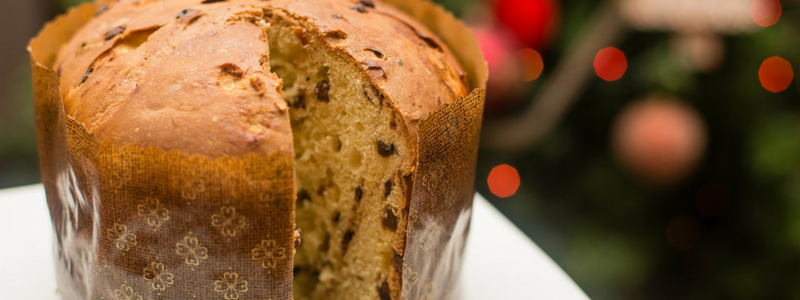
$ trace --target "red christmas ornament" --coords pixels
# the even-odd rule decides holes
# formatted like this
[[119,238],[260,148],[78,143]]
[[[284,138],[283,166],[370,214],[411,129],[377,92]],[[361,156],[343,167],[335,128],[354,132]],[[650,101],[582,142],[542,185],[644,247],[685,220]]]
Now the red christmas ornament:
[[537,50],[543,50],[547,43],[551,38],[557,29],[560,16],[560,10],[558,4],[555,0],[494,0],[493,4],[493,8],[497,22],[505,27],[524,45]]

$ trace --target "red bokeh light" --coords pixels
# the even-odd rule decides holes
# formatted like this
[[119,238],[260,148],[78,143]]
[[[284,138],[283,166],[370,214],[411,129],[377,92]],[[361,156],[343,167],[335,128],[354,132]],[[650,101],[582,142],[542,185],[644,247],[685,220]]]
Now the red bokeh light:
[[520,84],[520,76],[523,71],[518,61],[517,53],[522,47],[515,40],[511,34],[501,27],[476,27],[472,28],[488,66],[489,76],[487,84],[487,92],[485,108],[487,115],[491,115],[505,112],[519,100],[523,85]]
[[540,53],[535,50],[528,48],[520,50],[518,54],[522,68],[521,80],[527,82],[535,80],[539,78],[544,68],[543,64],[543,60]]
[[614,47],[608,47],[598,51],[593,64],[597,75],[601,78],[607,81],[614,81],[619,79],[625,74],[628,65],[625,54],[620,50]]
[[791,64],[783,58],[777,56],[773,56],[763,61],[759,70],[759,78],[763,87],[769,91],[775,93],[780,92],[788,88],[793,79],[793,70]]
[[544,49],[543,48],[556,30],[559,20],[560,11],[556,1],[552,0],[493,0],[493,7],[496,20],[503,25],[524,45],[540,50]]
[[520,185],[520,179],[518,171],[513,167],[504,164],[493,168],[488,177],[488,185],[491,192],[498,197],[505,198],[512,196],[516,193]]
[[[507,65],[512,58],[510,54],[519,49],[506,34],[502,31],[495,30],[491,28],[476,27],[472,29],[478,41],[483,55],[490,70],[499,70]],[[498,74],[490,74],[493,75],[500,75]]]
[[753,21],[760,26],[765,27],[769,27],[776,24],[779,20],[782,14],[782,7],[779,0],[754,0],[751,4],[750,9],[750,13]]

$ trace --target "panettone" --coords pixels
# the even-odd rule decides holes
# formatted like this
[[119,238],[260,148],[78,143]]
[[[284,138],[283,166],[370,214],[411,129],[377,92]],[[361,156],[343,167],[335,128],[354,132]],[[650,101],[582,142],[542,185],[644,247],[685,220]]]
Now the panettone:
[[[376,0],[124,0],[94,3],[94,16],[78,29],[61,48],[53,62],[66,118],[80,125],[95,146],[144,149],[203,160],[246,159],[253,157],[294,157],[293,163],[269,165],[278,180],[263,181],[267,188],[274,186],[291,191],[290,203],[263,206],[272,212],[260,215],[261,206],[244,205],[254,194],[243,196],[220,187],[218,195],[232,194],[238,204],[224,205],[209,216],[178,212],[203,200],[198,194],[216,189],[200,175],[196,189],[176,191],[182,201],[171,201],[135,187],[141,181],[159,184],[154,178],[169,171],[151,171],[147,164],[97,168],[100,194],[111,188],[121,203],[117,208],[101,195],[93,205],[105,199],[109,206],[92,210],[111,224],[83,231],[98,232],[109,250],[63,250],[62,260],[69,264],[86,263],[68,276],[62,296],[98,299],[155,299],[184,298],[259,299],[292,291],[294,299],[417,299],[428,288],[427,297],[450,296],[446,287],[427,286],[421,273],[435,273],[431,266],[416,267],[404,262],[412,223],[437,212],[412,209],[411,201],[426,188],[414,189],[417,181],[448,181],[427,176],[448,176],[434,167],[420,165],[421,161],[455,165],[469,175],[474,166],[474,149],[481,117],[431,127],[423,134],[419,123],[446,106],[458,110],[454,103],[471,92],[466,73],[443,41],[419,22],[392,6]],[[450,203],[471,197],[470,175],[453,187],[437,186],[449,199],[430,199],[425,201],[448,201],[452,221],[425,225],[434,233],[415,239],[428,252],[461,252],[446,245],[462,243],[468,221],[461,220],[465,208]],[[246,254],[231,259],[230,268],[193,274],[204,262],[197,252],[206,249],[202,256],[226,256],[224,248],[215,252],[199,245],[213,243],[192,237],[215,234],[220,243],[236,244]],[[471,138],[458,140],[467,160],[449,163],[450,154],[425,146],[421,140],[449,134],[463,131]],[[288,274],[265,276],[234,272],[237,266],[254,262],[265,270],[292,264],[292,288],[279,284]],[[244,231],[282,232],[290,227],[292,239],[249,239]],[[107,268],[110,260],[126,274],[95,280],[97,264]],[[116,214],[128,207],[139,215],[141,231]],[[278,229],[261,228],[256,224],[273,222],[275,214],[294,222]],[[176,227],[166,235],[155,234],[166,227],[209,221],[194,232]],[[176,249],[163,252],[144,246],[147,241],[175,237],[162,244]],[[212,291],[199,297],[191,292],[195,279]],[[239,176],[219,172],[207,176],[207,181]],[[109,150],[118,160],[134,159]],[[104,188],[104,172],[109,173],[109,188]],[[87,157],[103,163],[102,154]],[[258,295],[258,289],[279,290]],[[269,193],[272,202],[283,198]],[[187,186],[182,178],[176,186]],[[434,243],[443,249],[430,250]],[[443,240],[438,244],[425,239]]]

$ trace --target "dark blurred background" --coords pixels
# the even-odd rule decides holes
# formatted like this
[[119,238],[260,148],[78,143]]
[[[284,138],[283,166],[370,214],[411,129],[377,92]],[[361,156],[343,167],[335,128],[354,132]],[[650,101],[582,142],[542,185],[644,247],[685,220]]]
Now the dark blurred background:
[[[800,0],[438,0],[474,28],[490,66],[491,73],[476,188],[561,265],[592,299],[800,299],[800,78],[793,75],[800,67]],[[37,183],[38,173],[29,64],[25,44],[45,22],[80,0],[0,0],[0,41],[0,116],[0,188]]]

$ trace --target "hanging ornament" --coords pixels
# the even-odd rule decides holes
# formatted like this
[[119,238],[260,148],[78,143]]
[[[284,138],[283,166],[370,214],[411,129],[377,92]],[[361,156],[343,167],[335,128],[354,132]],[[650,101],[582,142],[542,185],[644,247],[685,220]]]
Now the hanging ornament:
[[750,14],[754,23],[755,23],[762,27],[769,27],[775,25],[779,21],[782,14],[782,7],[779,0],[753,0],[750,7]]
[[508,29],[523,45],[540,51],[544,49],[556,31],[560,20],[560,9],[557,0],[494,0],[493,5],[496,21]]
[[621,164],[634,174],[648,183],[656,185],[668,185],[678,181],[690,173],[695,167],[705,150],[706,142],[706,133],[704,125],[698,113],[693,109],[674,99],[655,96],[647,99],[638,101],[628,106],[617,118],[612,134],[614,151]]

